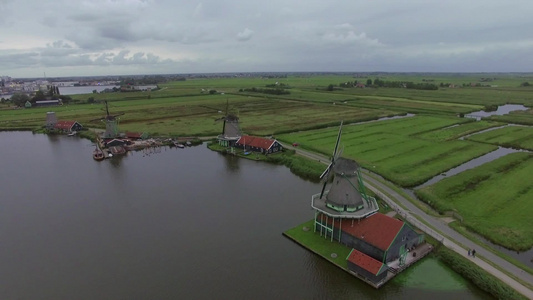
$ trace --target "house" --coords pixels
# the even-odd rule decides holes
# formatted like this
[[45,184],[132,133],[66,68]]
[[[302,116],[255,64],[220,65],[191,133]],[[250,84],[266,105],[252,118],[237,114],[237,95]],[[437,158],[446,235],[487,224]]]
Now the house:
[[366,87],[365,84],[361,83],[358,83],[354,86],[357,88],[365,88]]
[[54,126],[54,129],[62,131],[67,132],[79,131],[83,129],[83,126],[79,123],[76,121],[57,121]]
[[30,101],[26,101],[25,106],[24,104],[25,108],[31,108],[32,106],[31,102]]
[[235,144],[235,147],[239,148],[243,148],[245,150],[249,150],[266,154],[276,153],[277,152],[282,151],[282,146],[277,140],[273,139],[243,135],[238,140]]
[[[424,241],[424,235],[418,233],[408,224],[400,220],[385,215],[380,213],[377,213],[366,218],[355,221],[348,219],[342,219],[334,223],[331,231],[327,230],[325,235],[331,235],[332,232],[335,238],[340,237],[339,242],[351,248],[353,248],[383,263],[388,263],[398,259],[410,249],[420,244]],[[333,219],[322,214],[317,216],[315,225],[318,232],[322,227],[331,228]]]
[[112,147],[123,146],[127,143],[124,140],[111,138],[109,139],[105,139],[104,142],[104,147]]

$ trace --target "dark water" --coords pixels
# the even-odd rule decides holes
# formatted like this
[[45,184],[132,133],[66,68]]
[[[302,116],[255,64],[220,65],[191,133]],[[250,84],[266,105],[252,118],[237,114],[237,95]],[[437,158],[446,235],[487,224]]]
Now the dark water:
[[[312,218],[310,196],[320,189],[319,185],[305,181],[291,174],[287,168],[220,155],[201,146],[183,149],[163,148],[160,153],[147,155],[139,151],[125,157],[95,163],[91,157],[93,147],[89,141],[75,137],[34,135],[24,132],[0,132],[0,186],[2,193],[0,201],[0,299],[356,299],[488,299],[487,295],[455,275],[444,266],[415,268],[379,290],[375,290],[283,237],[280,233]],[[446,288],[436,288],[433,283],[451,279],[454,284]],[[424,275],[428,273],[442,275],[436,279]]]

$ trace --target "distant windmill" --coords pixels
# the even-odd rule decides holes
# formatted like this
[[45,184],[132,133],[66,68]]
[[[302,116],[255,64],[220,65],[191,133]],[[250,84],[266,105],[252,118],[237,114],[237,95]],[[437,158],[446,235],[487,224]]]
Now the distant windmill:
[[218,140],[220,145],[226,147],[233,147],[236,141],[238,141],[242,134],[239,125],[239,118],[234,114],[229,113],[229,100],[226,104],[225,114],[224,116],[215,120],[216,121],[223,121],[222,133],[218,136]]
[[[325,208],[330,209],[338,213],[353,213],[362,210],[366,207],[372,209],[374,203],[371,197],[367,196],[361,173],[361,168],[357,162],[353,160],[340,157],[342,151],[338,151],[342,132],[342,122],[341,122],[331,162],[320,177],[324,182],[320,195],[317,200],[325,204]],[[330,189],[326,192],[326,187],[331,180]],[[321,199],[325,196],[325,200]]]
[[118,114],[112,115],[109,113],[108,102],[104,100],[106,112],[106,116],[99,118],[91,120],[91,122],[100,120],[101,121],[105,121],[106,127],[105,133],[104,134],[104,138],[113,138],[117,137],[119,133],[118,126],[119,120],[118,116],[124,115],[124,113],[120,113]]

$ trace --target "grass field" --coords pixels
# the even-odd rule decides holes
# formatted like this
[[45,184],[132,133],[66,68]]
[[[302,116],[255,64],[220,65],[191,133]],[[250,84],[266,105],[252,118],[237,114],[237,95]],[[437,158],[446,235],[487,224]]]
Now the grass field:
[[519,251],[530,249],[533,245],[533,201],[533,186],[531,182],[531,170],[533,170],[533,153],[513,153],[479,167],[442,180],[435,184],[416,191],[418,196],[441,212],[455,210],[463,217],[463,222],[466,227],[478,233],[497,244]]
[[522,149],[533,151],[533,127],[511,126],[506,126],[508,127],[501,128],[478,134],[471,136],[467,138],[468,140],[491,144],[498,145],[511,148]]
[[[495,146],[456,140],[437,143],[433,141],[422,139],[415,137],[420,134],[463,123],[469,121],[464,119],[426,116],[418,116],[354,125],[344,126],[341,144],[344,148],[342,156],[355,159],[363,166],[402,186],[415,186],[424,182],[434,176],[474,158],[494,150]],[[337,135],[338,127],[280,135],[276,138],[289,143],[299,143],[302,147],[328,155],[332,153]]]
[[416,137],[429,140],[440,141],[448,141],[457,139],[466,135],[478,132],[487,129],[503,125],[501,123],[486,121],[481,121],[477,122],[472,120],[471,122],[453,125],[449,127],[428,132],[422,133]]

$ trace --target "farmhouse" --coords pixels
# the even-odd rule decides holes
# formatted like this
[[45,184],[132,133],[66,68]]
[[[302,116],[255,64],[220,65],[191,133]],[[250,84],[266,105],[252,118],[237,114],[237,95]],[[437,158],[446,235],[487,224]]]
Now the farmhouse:
[[282,146],[277,140],[251,136],[243,135],[238,140],[235,144],[235,147],[242,148],[246,151],[247,150],[258,152],[265,154],[269,154],[277,152],[282,151]]
[[83,126],[79,123],[76,121],[57,121],[54,126],[54,130],[55,129],[62,131],[67,132],[79,131],[83,129]]

